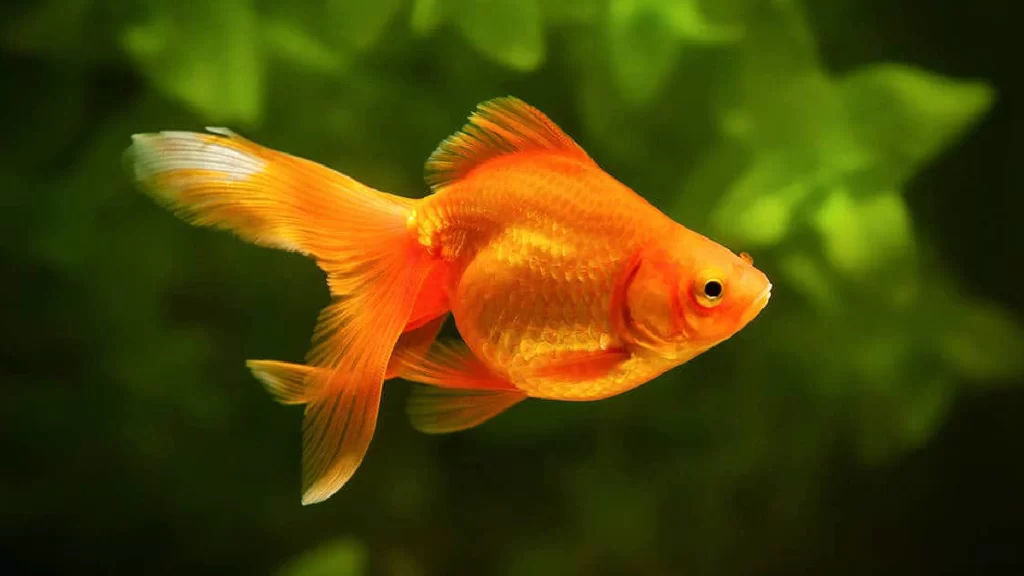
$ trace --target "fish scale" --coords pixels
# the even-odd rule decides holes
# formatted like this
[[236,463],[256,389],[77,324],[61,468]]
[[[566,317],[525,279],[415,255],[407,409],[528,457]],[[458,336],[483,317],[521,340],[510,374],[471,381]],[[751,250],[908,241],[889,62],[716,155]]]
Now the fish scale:
[[580,399],[617,392],[640,383],[643,375],[611,374],[605,383],[594,381],[562,384],[543,378],[530,378],[530,374],[575,356],[617,348],[624,344],[611,323],[610,294],[627,258],[658,234],[668,234],[671,222],[640,197],[625,203],[614,188],[625,187],[600,170],[573,158],[551,157],[525,167],[495,161],[426,199],[417,210],[418,236],[425,245],[438,249],[461,270],[452,289],[452,312],[458,330],[469,347],[492,369],[507,377],[525,391],[538,397]]

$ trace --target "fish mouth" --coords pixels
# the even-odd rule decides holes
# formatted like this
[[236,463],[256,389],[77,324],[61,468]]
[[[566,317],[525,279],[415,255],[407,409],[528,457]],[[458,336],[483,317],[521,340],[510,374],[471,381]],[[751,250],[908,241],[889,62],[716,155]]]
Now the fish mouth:
[[742,318],[742,324],[747,324],[765,308],[769,301],[773,284],[769,283],[768,284],[747,309]]

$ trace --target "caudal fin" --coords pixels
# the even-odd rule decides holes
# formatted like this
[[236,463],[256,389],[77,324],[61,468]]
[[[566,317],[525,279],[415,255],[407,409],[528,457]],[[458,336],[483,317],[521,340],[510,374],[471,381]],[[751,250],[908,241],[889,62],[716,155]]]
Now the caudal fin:
[[343,486],[359,466],[372,439],[378,412],[382,386],[354,385],[343,387],[338,393],[323,397],[311,397],[306,394],[311,383],[317,384],[330,380],[333,370],[306,365],[266,360],[251,360],[246,363],[252,372],[278,401],[284,404],[306,404],[303,425],[303,489],[302,504],[312,504],[325,500]]
[[[377,191],[320,164],[261,146],[224,128],[208,128],[210,133],[171,131],[133,135],[126,155],[137,181],[148,194],[193,225],[229,230],[256,244],[336,259],[344,253],[361,248],[359,235],[375,236],[383,232],[376,227],[383,219],[392,225],[404,224],[402,217],[415,201]],[[348,230],[338,226],[354,226]]]
[[250,242],[310,255],[327,274],[333,302],[321,312],[307,360],[308,366],[261,361],[251,365],[254,372],[281,402],[306,405],[303,429],[303,503],[321,502],[342,487],[360,464],[374,433],[382,384],[394,346],[408,324],[425,278],[437,267],[406,228],[415,201],[379,192],[324,166],[260,146],[223,129],[213,129],[214,134],[171,132],[135,135],[127,154],[138,180],[150,194],[191,224],[229,229]]

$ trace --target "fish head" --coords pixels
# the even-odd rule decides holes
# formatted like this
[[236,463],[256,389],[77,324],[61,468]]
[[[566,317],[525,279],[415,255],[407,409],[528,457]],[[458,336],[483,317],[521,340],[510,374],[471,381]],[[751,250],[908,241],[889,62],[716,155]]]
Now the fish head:
[[625,297],[632,341],[667,359],[680,363],[684,362],[734,335],[756,317],[769,301],[772,285],[767,276],[753,265],[752,258],[746,254],[736,254],[712,240],[688,231],[683,241],[674,243],[672,249],[664,251],[662,256],[646,259],[639,264]]

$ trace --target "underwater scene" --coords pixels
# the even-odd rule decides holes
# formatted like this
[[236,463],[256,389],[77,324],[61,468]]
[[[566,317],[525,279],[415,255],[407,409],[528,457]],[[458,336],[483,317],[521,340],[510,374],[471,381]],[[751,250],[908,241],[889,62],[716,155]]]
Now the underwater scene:
[[1024,319],[1022,201],[1020,64],[1010,45],[1017,27],[1000,2],[912,4],[909,0],[14,0],[0,9],[2,95],[0,267],[7,293],[0,364],[6,391],[0,405],[0,574],[268,574],[284,576],[1024,574]]

